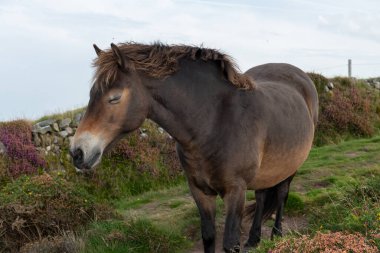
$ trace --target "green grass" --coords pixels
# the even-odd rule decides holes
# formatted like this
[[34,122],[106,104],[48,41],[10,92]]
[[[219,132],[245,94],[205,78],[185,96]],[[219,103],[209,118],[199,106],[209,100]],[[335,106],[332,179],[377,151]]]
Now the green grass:
[[296,192],[290,192],[288,198],[285,208],[285,213],[294,215],[303,213],[305,209],[305,202],[303,196]]
[[116,202],[116,208],[121,211],[127,211],[133,209],[141,209],[145,205],[153,202],[162,203],[171,203],[171,200],[175,202],[179,200],[178,198],[188,199],[192,200],[190,194],[186,184],[180,184],[180,185],[166,189],[164,189],[157,191],[152,191],[146,192],[137,196],[126,198],[121,199]]
[[80,252],[85,253],[93,253],[97,252],[108,253],[125,253],[129,252],[138,253],[154,252],[161,253],[175,253],[189,246],[189,241],[183,236],[179,235],[178,231],[169,226],[155,225],[149,220],[141,218],[139,219],[131,219],[123,221],[106,221],[93,223],[89,230],[87,232],[85,239],[86,247]]
[[294,189],[294,185],[303,192],[323,188],[329,189],[353,184],[361,180],[365,181],[367,177],[372,175],[375,176],[380,174],[378,167],[376,167],[380,160],[380,137],[378,136],[370,139],[361,139],[340,143],[342,144],[315,148],[311,151],[308,159],[298,172],[292,185]]

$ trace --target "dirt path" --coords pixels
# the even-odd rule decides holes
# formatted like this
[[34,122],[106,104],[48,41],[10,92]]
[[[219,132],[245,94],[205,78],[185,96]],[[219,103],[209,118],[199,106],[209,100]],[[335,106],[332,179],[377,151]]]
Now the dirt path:
[[[284,216],[283,223],[283,230],[284,234],[292,233],[296,233],[305,229],[308,224],[306,218],[301,216],[293,217]],[[224,225],[217,225],[216,230],[217,228],[216,245],[216,253],[225,253],[222,249],[223,237]],[[248,235],[251,223],[245,222],[243,225],[243,229],[241,239],[242,245],[248,239]],[[186,253],[203,253],[203,245],[202,240],[197,241],[194,246],[194,247]],[[266,238],[266,239],[270,238],[272,228],[267,225],[263,225],[262,230],[262,238]]]

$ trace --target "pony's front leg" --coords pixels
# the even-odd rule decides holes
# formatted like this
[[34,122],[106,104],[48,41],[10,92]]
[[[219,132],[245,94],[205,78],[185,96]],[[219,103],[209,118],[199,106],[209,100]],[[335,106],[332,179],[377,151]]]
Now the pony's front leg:
[[223,245],[224,251],[229,253],[240,252],[241,247],[240,246],[241,225],[244,208],[245,202],[245,188],[240,186],[236,186],[231,188],[225,193],[223,197],[227,211],[226,216]]
[[204,248],[204,253],[215,253],[215,223],[216,201],[216,194],[206,194],[200,189],[196,186],[190,182],[189,183],[190,189],[193,197],[198,207],[201,220],[201,230]]

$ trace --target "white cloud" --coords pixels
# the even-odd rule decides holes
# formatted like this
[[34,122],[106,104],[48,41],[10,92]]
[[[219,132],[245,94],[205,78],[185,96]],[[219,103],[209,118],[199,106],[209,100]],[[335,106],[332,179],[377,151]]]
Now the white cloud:
[[380,43],[380,32],[379,28],[380,20],[380,15],[377,13],[368,13],[364,16],[363,13],[353,11],[348,13],[332,15],[327,15],[323,17],[326,21],[326,23],[320,22],[320,27],[326,31],[344,34],[354,37],[359,37],[369,39],[375,42]]

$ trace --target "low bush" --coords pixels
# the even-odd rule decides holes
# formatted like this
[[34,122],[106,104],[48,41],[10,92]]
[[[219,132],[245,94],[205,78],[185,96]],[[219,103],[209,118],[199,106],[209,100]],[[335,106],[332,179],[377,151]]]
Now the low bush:
[[23,244],[41,240],[45,237],[61,235],[64,231],[73,231],[86,224],[96,218],[96,206],[92,196],[87,193],[84,189],[69,182],[60,177],[53,177],[47,174],[30,177],[26,176],[22,176],[6,185],[0,192],[0,252],[8,251],[16,253]]
[[327,78],[320,74],[314,73],[307,73],[309,77],[310,77],[314,84],[319,95],[326,93],[326,88],[329,83],[329,81]]
[[[348,138],[367,137],[373,136],[378,131],[380,120],[378,111],[379,94],[370,86],[348,78],[337,77],[330,80],[318,74],[312,73],[308,73],[315,85],[319,96],[319,117],[314,142],[318,146],[327,144],[336,143]],[[325,87],[329,82],[333,83],[334,87],[332,91],[326,92]]]

